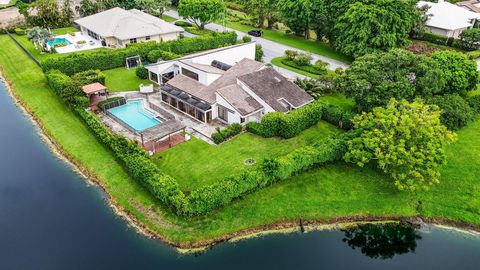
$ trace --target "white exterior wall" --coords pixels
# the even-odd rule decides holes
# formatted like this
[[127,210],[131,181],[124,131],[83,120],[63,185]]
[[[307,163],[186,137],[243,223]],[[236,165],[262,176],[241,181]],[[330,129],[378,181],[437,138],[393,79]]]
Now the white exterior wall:
[[181,74],[181,68],[184,68],[193,72],[197,73],[199,78],[199,82],[205,85],[209,85],[210,84],[221,76],[221,74],[218,74],[208,73],[204,71],[198,69],[189,65],[179,62],[177,62],[178,66],[180,67],[179,70]]
[[448,30],[434,27],[428,26],[427,25],[428,30],[432,33],[449,37],[458,38],[461,33],[468,28],[462,28],[454,30]]
[[238,46],[223,50],[200,56],[190,59],[195,63],[210,65],[213,60],[217,60],[229,65],[233,65],[235,64],[244,58],[248,58],[254,60],[255,58],[255,43],[254,42],[246,44],[242,46]]
[[[216,99],[217,105],[220,105],[230,110],[232,110],[230,111],[228,111],[228,124],[236,123],[240,123],[240,119],[241,115],[222,97],[217,93],[216,94]],[[216,119],[218,116],[218,108],[216,105],[215,107],[216,113],[215,111]],[[232,111],[233,111],[233,113],[231,112]],[[213,118],[213,113],[212,116]]]

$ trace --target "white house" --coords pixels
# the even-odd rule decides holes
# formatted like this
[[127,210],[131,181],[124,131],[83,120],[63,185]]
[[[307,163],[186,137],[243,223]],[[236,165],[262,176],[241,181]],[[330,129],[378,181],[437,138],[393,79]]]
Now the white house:
[[264,114],[277,111],[287,113],[291,110],[299,108],[315,100],[302,89],[271,68],[266,66],[262,63],[255,61],[255,42],[235,45],[196,54],[169,61],[163,61],[147,66],[150,80],[162,85],[160,89],[162,101],[182,112],[202,122],[209,123],[214,119],[229,124],[236,123],[245,124],[251,121],[259,121]]
[[130,43],[144,42],[149,41],[166,41],[178,39],[184,28],[179,27],[136,9],[127,10],[117,7],[89,16],[75,20],[75,23],[79,25],[82,33],[100,41],[103,46],[114,48],[121,48]]
[[423,1],[419,1],[416,6],[419,8],[425,6],[430,7],[426,13],[429,17],[426,23],[428,30],[432,33],[446,36],[456,38],[465,30],[474,26],[477,20],[480,20],[480,14],[442,0],[438,0],[437,3]]

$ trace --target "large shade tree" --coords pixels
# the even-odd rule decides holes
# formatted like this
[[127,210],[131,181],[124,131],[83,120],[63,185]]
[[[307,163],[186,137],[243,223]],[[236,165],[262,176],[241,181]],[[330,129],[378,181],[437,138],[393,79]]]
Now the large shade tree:
[[369,111],[378,106],[383,106],[387,104],[392,97],[398,100],[405,99],[411,101],[416,97],[428,97],[442,92],[445,84],[442,71],[439,68],[437,63],[431,58],[421,55],[417,55],[402,49],[396,49],[388,52],[379,52],[366,55],[357,59],[336,82],[336,87],[347,96],[355,100],[357,111]]
[[223,19],[226,15],[226,8],[222,1],[216,0],[181,0],[178,7],[178,14],[185,18],[194,24],[200,29],[204,29],[205,25],[206,25],[216,20]]
[[476,87],[478,80],[478,76],[477,65],[475,61],[469,59],[465,54],[449,50],[445,50],[432,53],[432,58],[437,62],[439,67],[443,72],[443,76],[446,81],[445,93],[450,93],[448,94],[456,93],[460,94],[473,89]]
[[272,28],[274,23],[277,21],[278,17],[277,15],[278,11],[278,4],[279,0],[239,0],[245,7],[245,12],[250,15],[256,17],[258,22],[258,26],[262,28],[265,26],[265,21],[267,24],[267,28]]
[[280,0],[279,5],[279,10],[284,23],[297,35],[301,36],[302,34],[306,39],[310,39],[310,30],[317,30],[321,28],[322,20],[325,10],[324,4],[324,0]]
[[335,22],[333,36],[333,42],[335,47],[344,54],[356,57],[360,56],[380,50],[385,51],[395,48],[402,47],[410,43],[408,35],[414,26],[418,21],[419,14],[414,2],[405,0],[364,0],[351,4],[348,8]]
[[360,131],[360,135],[347,142],[348,150],[344,157],[346,161],[352,162],[362,167],[368,163],[372,162],[385,173],[393,178],[395,186],[401,190],[415,191],[425,189],[439,182],[440,174],[440,167],[446,163],[446,156],[444,147],[455,139],[455,134],[449,131],[440,121],[440,111],[437,106],[426,105],[417,101],[410,103],[404,100],[400,101],[392,99],[386,107],[377,107],[371,112],[358,115],[353,119],[354,127]]

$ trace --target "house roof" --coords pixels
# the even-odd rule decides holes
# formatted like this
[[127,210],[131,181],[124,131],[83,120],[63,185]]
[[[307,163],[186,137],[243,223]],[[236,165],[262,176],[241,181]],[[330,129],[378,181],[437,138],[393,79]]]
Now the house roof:
[[184,32],[183,28],[174,25],[166,22],[158,18],[138,10],[137,9],[127,10],[117,7],[89,16],[77,20],[74,22],[88,29],[103,37],[114,37],[121,40],[133,38],[163,34],[177,32]]
[[429,8],[426,15],[430,15],[426,23],[427,26],[448,30],[455,30],[470,27],[473,25],[472,20],[475,19],[480,19],[480,14],[470,11],[466,9],[442,0],[438,0],[440,1],[437,3],[422,1],[418,1],[417,6],[418,8],[422,7],[426,5],[430,7]]
[[469,0],[467,1],[457,2],[456,5],[457,5],[464,8],[468,9],[473,12],[480,13],[480,0]]
[[103,85],[97,82],[91,84],[89,84],[82,87],[82,90],[86,95],[101,91],[105,91],[107,89],[106,86]]
[[215,67],[208,65],[196,63],[190,60],[180,60],[179,62],[183,63],[186,65],[193,67],[197,69],[208,73],[219,74],[224,74],[225,72],[225,71]]
[[265,68],[258,71],[240,76],[238,79],[245,84],[259,97],[263,100],[276,111],[283,112],[288,112],[288,109],[283,104],[282,99],[289,102],[295,109],[313,101],[314,99],[302,89],[271,68]]
[[244,116],[259,110],[264,107],[256,100],[245,91],[236,84],[232,84],[224,87],[218,90],[217,93],[222,97],[233,107],[242,115]]

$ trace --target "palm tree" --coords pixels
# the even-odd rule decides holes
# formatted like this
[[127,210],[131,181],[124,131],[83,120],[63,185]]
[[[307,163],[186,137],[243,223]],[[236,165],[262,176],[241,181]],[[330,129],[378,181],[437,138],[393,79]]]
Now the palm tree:
[[27,30],[27,36],[34,44],[37,49],[38,49],[37,44],[44,52],[46,49],[46,45],[48,41],[52,36],[53,35],[51,31],[50,30],[39,27],[34,27],[32,28]]

